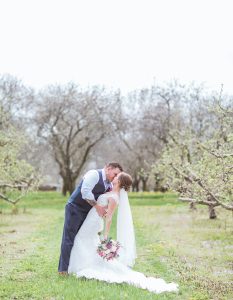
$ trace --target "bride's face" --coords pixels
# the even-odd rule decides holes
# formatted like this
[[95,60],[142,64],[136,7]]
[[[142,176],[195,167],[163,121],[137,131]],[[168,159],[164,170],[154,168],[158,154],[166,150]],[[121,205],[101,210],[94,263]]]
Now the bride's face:
[[120,184],[119,181],[118,176],[119,178],[120,173],[113,179],[112,183],[114,186],[118,186]]

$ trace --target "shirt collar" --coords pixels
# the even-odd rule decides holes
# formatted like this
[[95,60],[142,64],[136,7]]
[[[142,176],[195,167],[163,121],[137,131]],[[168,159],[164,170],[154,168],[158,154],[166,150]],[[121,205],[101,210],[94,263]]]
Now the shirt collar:
[[103,181],[104,181],[108,180],[106,178],[106,174],[105,169],[102,169],[102,173]]

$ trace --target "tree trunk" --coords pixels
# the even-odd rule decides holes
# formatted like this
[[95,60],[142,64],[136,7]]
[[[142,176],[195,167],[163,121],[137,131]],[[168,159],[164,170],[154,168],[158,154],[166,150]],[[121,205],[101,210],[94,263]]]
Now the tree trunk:
[[153,191],[156,192],[160,191],[160,184],[158,180],[155,180],[154,188]]
[[162,181],[159,173],[155,173],[154,176],[154,181],[155,179],[154,184],[154,192],[158,192],[159,191],[163,192],[163,186],[161,184]]
[[192,210],[197,210],[196,206],[194,202],[191,202],[189,207],[191,211]]
[[217,217],[214,206],[210,205],[209,206],[209,219],[216,219]]
[[148,179],[142,179],[142,188],[143,192],[149,191],[148,190],[147,183]]
[[62,193],[65,197],[68,192],[70,193],[68,194],[72,194],[73,190],[74,192],[75,186],[76,178],[72,178],[72,176],[68,176],[64,178],[63,179]]
[[139,180],[135,179],[134,179],[132,184],[132,188],[133,192],[139,192]]

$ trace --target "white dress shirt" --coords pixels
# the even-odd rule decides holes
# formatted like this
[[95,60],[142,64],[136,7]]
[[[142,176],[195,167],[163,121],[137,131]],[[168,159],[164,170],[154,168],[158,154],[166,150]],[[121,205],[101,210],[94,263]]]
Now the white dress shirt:
[[[82,198],[85,199],[91,200],[95,200],[95,198],[92,192],[93,189],[98,182],[99,180],[99,174],[97,170],[90,170],[84,175],[81,190]],[[102,175],[105,186],[105,190],[107,186],[107,183],[106,174],[104,169],[102,169]]]

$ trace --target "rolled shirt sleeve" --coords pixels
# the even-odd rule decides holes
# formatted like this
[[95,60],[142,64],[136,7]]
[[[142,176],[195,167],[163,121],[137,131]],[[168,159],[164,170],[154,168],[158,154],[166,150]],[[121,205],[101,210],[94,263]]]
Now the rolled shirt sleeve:
[[93,189],[98,182],[99,180],[99,176],[98,171],[94,170],[89,170],[84,176],[82,185],[81,190],[82,198],[85,199],[91,200],[95,200],[95,198],[92,192]]

